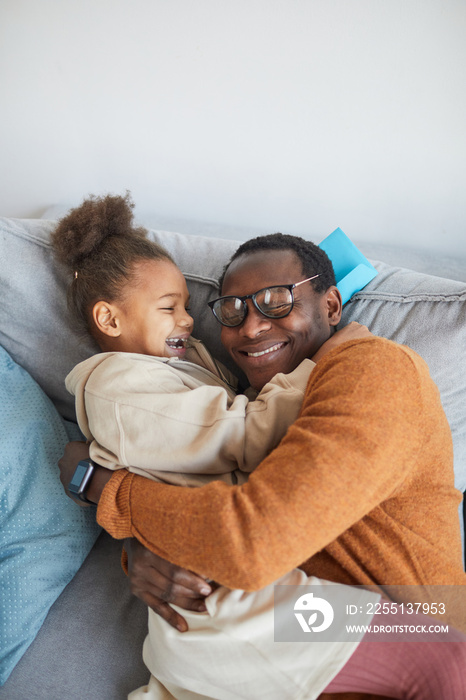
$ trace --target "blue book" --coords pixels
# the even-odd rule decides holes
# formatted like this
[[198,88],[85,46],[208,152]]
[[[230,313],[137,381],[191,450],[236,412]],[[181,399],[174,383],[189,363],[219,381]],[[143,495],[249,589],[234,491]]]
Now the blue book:
[[357,292],[363,288],[377,275],[377,271],[340,228],[337,228],[318,245],[328,256],[332,263],[334,270],[338,288],[342,297],[343,305]]

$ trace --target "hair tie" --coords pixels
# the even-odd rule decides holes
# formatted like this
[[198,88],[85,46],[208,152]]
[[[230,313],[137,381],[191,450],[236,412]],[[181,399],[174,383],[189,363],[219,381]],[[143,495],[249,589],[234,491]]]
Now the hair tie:
[[77,279],[78,277],[78,273],[77,269],[74,273],[74,278]]

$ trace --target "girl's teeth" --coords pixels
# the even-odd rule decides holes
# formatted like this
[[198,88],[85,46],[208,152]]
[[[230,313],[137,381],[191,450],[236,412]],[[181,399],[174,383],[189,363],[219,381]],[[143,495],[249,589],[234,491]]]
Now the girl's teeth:
[[166,340],[167,345],[171,347],[177,348],[181,348],[185,346],[185,341],[184,339],[176,338],[170,338]]
[[252,353],[248,352],[247,355],[250,357],[258,357],[267,354],[276,350],[280,348],[283,344],[281,343],[267,349],[263,351]]

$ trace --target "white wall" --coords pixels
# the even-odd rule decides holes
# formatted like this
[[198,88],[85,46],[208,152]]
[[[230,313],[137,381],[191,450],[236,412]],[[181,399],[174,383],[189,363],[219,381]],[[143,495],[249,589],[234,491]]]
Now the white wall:
[[10,216],[39,216],[55,202],[78,203],[85,194],[131,189],[140,216],[151,212],[314,235],[318,241],[338,225],[354,239],[430,246],[466,255],[466,2],[462,0],[2,0],[0,4],[0,214]]

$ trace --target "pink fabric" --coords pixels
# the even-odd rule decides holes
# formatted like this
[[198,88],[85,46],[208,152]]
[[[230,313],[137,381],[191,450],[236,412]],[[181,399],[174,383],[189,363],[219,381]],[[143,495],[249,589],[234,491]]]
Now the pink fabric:
[[[432,641],[425,642],[407,641],[373,641],[382,637],[367,633],[346,665],[327,687],[325,692],[331,693],[355,692],[387,696],[403,700],[466,700],[466,636],[451,627],[448,634],[432,634]],[[411,615],[409,625],[439,624],[439,620],[435,620],[422,615]],[[394,616],[390,615],[390,624],[406,625],[406,615],[399,614]],[[450,641],[440,641],[446,638]]]

